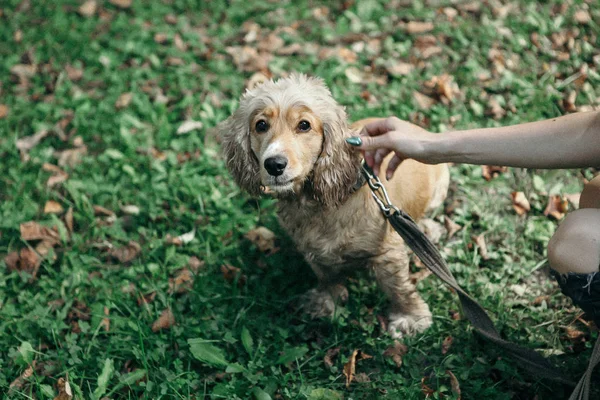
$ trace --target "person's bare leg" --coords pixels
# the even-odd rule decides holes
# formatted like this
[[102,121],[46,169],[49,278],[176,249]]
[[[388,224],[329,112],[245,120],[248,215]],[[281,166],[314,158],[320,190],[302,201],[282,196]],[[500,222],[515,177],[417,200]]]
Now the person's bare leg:
[[555,232],[548,245],[548,258],[552,269],[562,274],[572,273],[594,273],[600,271],[600,175],[585,185],[580,200],[580,209],[568,214]]

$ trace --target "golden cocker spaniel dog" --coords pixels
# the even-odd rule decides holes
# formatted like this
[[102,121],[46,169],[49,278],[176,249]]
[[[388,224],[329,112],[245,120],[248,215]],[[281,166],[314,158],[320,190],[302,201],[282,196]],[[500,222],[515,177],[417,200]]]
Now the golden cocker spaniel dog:
[[[353,135],[370,120],[362,120],[349,126],[344,108],[333,99],[329,90],[320,79],[296,75],[274,81],[270,81],[246,91],[233,115],[221,124],[219,129],[228,168],[239,186],[253,195],[259,195],[267,187],[278,199],[278,214],[280,222],[317,275],[320,285],[305,295],[304,308],[312,317],[331,316],[336,302],[347,298],[347,292],[343,285],[345,276],[353,270],[368,268],[372,270],[380,287],[391,301],[388,326],[391,334],[396,337],[422,331],[431,325],[432,317],[428,306],[419,295],[409,277],[409,262],[403,241],[389,225],[372,197],[368,185],[360,185],[361,154],[346,143],[344,139]],[[405,160],[390,181],[381,178],[394,204],[416,219],[443,202],[448,188],[449,176],[447,165],[425,165],[412,160]]]

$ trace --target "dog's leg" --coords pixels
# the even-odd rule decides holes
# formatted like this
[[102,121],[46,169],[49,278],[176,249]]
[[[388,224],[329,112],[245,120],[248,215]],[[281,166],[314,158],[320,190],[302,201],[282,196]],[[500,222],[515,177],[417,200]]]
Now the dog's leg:
[[336,304],[345,303],[348,298],[348,292],[346,288],[343,284],[345,276],[339,270],[332,268],[324,267],[311,263],[312,268],[319,280],[319,284],[317,288],[310,290],[302,296],[302,306],[304,311],[313,318],[330,317],[334,314]]
[[418,293],[415,286],[410,280],[408,260],[405,250],[397,248],[398,243],[388,250],[383,252],[372,260],[372,264],[378,284],[391,301],[388,330],[393,337],[400,338],[404,335],[409,335],[424,331],[432,324],[432,316],[428,306]]

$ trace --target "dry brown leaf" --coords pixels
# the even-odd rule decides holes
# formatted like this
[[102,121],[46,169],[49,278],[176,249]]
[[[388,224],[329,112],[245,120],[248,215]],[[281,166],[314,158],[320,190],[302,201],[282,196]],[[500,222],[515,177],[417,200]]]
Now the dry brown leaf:
[[168,39],[168,38],[167,34],[158,32],[160,33],[155,33],[153,40],[158,44],[163,44],[167,43]]
[[73,399],[73,395],[72,390],[68,381],[68,380],[64,379],[63,377],[59,378],[57,384],[59,394],[52,400],[71,400]]
[[49,177],[46,183],[47,188],[51,188],[67,180],[69,176],[67,173],[63,173],[59,174],[56,174]]
[[331,348],[327,350],[326,355],[325,355],[323,360],[325,365],[330,368],[333,367],[334,363],[333,359],[336,358],[340,351],[340,347],[334,347],[336,348]]
[[32,78],[37,72],[37,65],[31,64],[16,64],[10,68],[11,73],[17,76],[22,81],[27,81],[28,78]]
[[16,30],[13,36],[14,41],[17,43],[21,43],[23,39],[23,31],[19,29],[17,30]]
[[98,205],[93,205],[94,215],[97,216],[114,217],[116,216],[114,212],[108,209]]
[[270,230],[265,227],[258,227],[246,233],[245,237],[250,241],[262,252],[268,254],[273,254],[278,251],[278,249],[275,244],[276,238],[275,234]]
[[365,373],[363,372],[364,373],[359,373],[354,376],[354,381],[358,383],[367,383],[371,382],[371,380],[369,376]]
[[60,236],[56,227],[50,228],[44,226],[34,221],[31,221],[20,224],[20,234],[22,239],[28,241],[37,241],[35,240],[49,241],[58,244],[60,241]]
[[504,166],[499,166],[483,165],[482,168],[482,177],[487,181],[489,181],[499,175],[508,171],[508,168]]
[[248,46],[238,47],[240,46],[231,46],[226,48],[226,52],[233,58],[234,63],[239,70],[249,72],[263,71],[268,71],[268,64],[272,58],[271,54],[262,52],[260,54],[255,48]]
[[188,261],[188,266],[191,271],[195,273],[199,273],[197,272],[204,267],[205,263],[205,262],[201,260],[197,257],[195,256],[191,256]]
[[489,258],[487,247],[484,236],[484,234],[481,234],[477,236],[473,235],[472,239],[475,243],[477,245],[479,254],[483,260],[488,260]]
[[415,40],[414,47],[420,54],[420,58],[427,59],[435,55],[442,53],[443,49],[439,46],[437,38],[433,35],[420,35]]
[[34,372],[34,369],[36,365],[36,361],[34,359],[31,364],[22,372],[20,376],[15,379],[9,386],[9,393],[13,391],[20,390],[22,389]]
[[187,45],[184,41],[180,34],[179,35],[178,33],[174,35],[174,43],[176,48],[181,51],[184,52],[188,50],[188,46]]
[[396,61],[389,60],[385,65],[385,68],[388,73],[393,76],[396,77],[409,75],[413,71],[414,67],[413,64]]
[[191,120],[187,120],[182,123],[178,128],[176,132],[179,135],[187,134],[188,133],[195,130],[199,130],[203,128],[203,123],[200,121]]
[[435,99],[432,98],[417,91],[413,91],[413,97],[415,100],[417,104],[420,109],[428,110],[429,109],[436,103]]
[[1,119],[5,118],[8,114],[9,110],[8,106],[7,106],[4,104],[0,104],[0,119]]
[[358,352],[356,348],[352,353],[350,357],[348,362],[344,365],[343,369],[343,373],[346,378],[346,387],[347,389],[354,378],[354,377],[356,370],[356,357],[358,353]]
[[540,295],[542,296],[538,296],[534,299],[532,304],[535,306],[538,306],[544,303],[545,301],[547,304],[551,296],[547,295]]
[[284,40],[274,33],[271,33],[258,42],[258,50],[270,53],[274,52],[283,47],[285,43]]
[[268,81],[269,81],[269,79],[264,73],[260,72],[255,72],[249,79],[246,83],[245,88],[246,86],[246,89],[250,90]]
[[126,9],[130,8],[132,4],[132,0],[109,0],[110,3],[115,6],[122,9]]
[[446,372],[450,379],[450,383],[452,392],[456,395],[457,400],[461,400],[461,391],[460,386],[458,380],[454,374],[449,370],[446,371]]
[[549,196],[548,203],[544,211],[544,215],[558,220],[562,219],[568,210],[568,201],[563,197],[559,195],[553,195]]
[[85,17],[89,17],[93,16],[96,12],[97,8],[97,2],[94,0],[88,0],[83,3],[78,9],[79,14]]
[[64,150],[60,152],[55,153],[55,155],[58,159],[58,165],[62,167],[67,166],[74,167],[81,162],[82,156],[87,154],[87,146],[85,145],[71,149]]
[[175,319],[173,314],[170,308],[166,308],[168,309],[163,310],[159,318],[153,323],[152,328],[152,332],[158,332],[159,330],[168,329],[172,327],[175,323]]
[[125,92],[120,95],[117,100],[114,106],[118,109],[123,109],[129,106],[133,98],[133,94],[130,92]]
[[506,114],[506,112],[499,102],[496,98],[495,96],[491,96],[488,101],[488,105],[487,114],[498,120],[499,119],[503,118]]
[[63,212],[63,208],[61,204],[56,201],[52,200],[48,200],[45,204],[44,207],[44,211],[43,209],[44,214],[59,214]]
[[142,296],[138,296],[137,302],[139,306],[147,306],[151,303],[153,302],[156,297],[156,292],[154,291]]
[[64,217],[66,228],[70,235],[72,235],[73,231],[74,222],[73,219],[73,207],[69,207]]
[[586,10],[580,9],[575,12],[573,17],[575,21],[576,22],[580,24],[588,24],[591,20],[591,16],[589,12]]
[[447,354],[454,340],[452,336],[448,336],[443,340],[441,348],[442,355],[443,355]]
[[511,195],[513,208],[518,215],[523,215],[529,212],[531,208],[530,204],[528,200],[523,192],[512,192]]
[[423,377],[421,380],[421,390],[425,397],[427,399],[434,396],[435,392],[435,390],[434,390],[426,384],[426,377]]
[[402,358],[408,351],[408,347],[404,344],[398,341],[394,341],[394,345],[386,349],[383,353],[383,357],[391,357],[393,361],[397,367],[401,367],[403,362]]
[[173,14],[166,14],[164,18],[165,22],[171,25],[173,25],[177,24],[177,16]]
[[165,243],[177,246],[181,246],[190,242],[195,239],[195,228],[194,230],[176,237],[172,237],[169,233],[165,237]]
[[182,293],[190,291],[192,288],[194,280],[194,275],[190,269],[186,268],[182,268],[176,272],[175,276],[169,279],[169,293]]
[[299,43],[291,43],[293,44],[279,48],[276,52],[276,54],[284,56],[287,56],[301,54],[304,52],[305,48]]
[[434,29],[434,24],[431,22],[411,21],[407,23],[399,26],[409,34],[418,34],[428,32]]
[[129,241],[127,245],[122,247],[111,249],[109,251],[109,255],[116,259],[122,263],[127,263],[131,261],[137,257],[141,251],[141,247],[137,242],[133,241]]
[[583,332],[577,329],[570,326],[568,326],[564,328],[566,337],[574,344],[583,342],[585,339],[586,334]]
[[223,277],[226,281],[230,283],[234,283],[236,278],[238,278],[238,287],[243,287],[245,284],[247,279],[246,275],[242,274],[240,269],[236,267],[227,264],[221,265],[221,270]]
[[577,95],[577,92],[573,90],[574,91],[571,91],[563,98],[562,103],[562,108],[567,112],[576,112],[577,108],[575,104]]
[[72,81],[79,81],[83,76],[83,70],[79,68],[74,67],[69,64],[65,65],[65,70],[69,79]]
[[36,252],[30,248],[26,247],[17,252],[12,252],[7,255],[4,260],[9,271],[25,272],[31,275],[31,280],[35,279],[42,260]]
[[434,92],[442,103],[448,105],[456,96],[460,94],[460,91],[458,86],[454,80],[454,77],[448,74],[441,74],[443,75],[433,77],[428,81],[424,83],[424,86],[428,88]]
[[454,234],[458,232],[463,227],[456,223],[455,223],[452,219],[445,215],[444,218],[444,224],[447,231],[447,235],[448,239],[454,236]]
[[33,135],[24,137],[17,140],[16,145],[17,149],[23,152],[27,152],[37,145],[42,139],[49,135],[49,130],[43,130]]
[[102,320],[100,324],[104,329],[107,333],[110,329],[109,309],[109,308],[105,306],[103,310],[104,312],[105,317]]

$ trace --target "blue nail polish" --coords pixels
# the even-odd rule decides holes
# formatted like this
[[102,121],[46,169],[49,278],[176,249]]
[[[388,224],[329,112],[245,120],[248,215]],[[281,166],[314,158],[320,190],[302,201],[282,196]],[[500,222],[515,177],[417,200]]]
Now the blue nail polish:
[[357,147],[362,145],[362,139],[359,137],[355,136],[346,139],[346,142],[351,145]]

